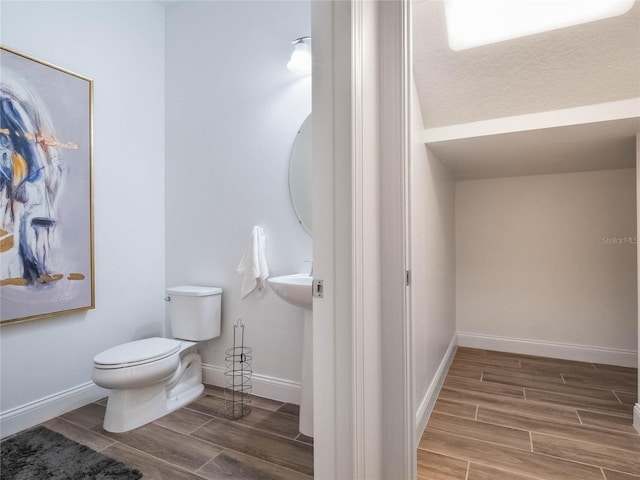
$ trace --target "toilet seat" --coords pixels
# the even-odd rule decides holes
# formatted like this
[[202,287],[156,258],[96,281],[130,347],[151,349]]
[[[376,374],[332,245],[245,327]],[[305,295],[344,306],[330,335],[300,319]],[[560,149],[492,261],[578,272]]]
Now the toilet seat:
[[177,340],[158,337],[154,337],[135,341],[116,346],[102,352],[94,357],[94,367],[98,369],[120,369],[133,367],[159,361],[177,353],[181,347],[181,342]]

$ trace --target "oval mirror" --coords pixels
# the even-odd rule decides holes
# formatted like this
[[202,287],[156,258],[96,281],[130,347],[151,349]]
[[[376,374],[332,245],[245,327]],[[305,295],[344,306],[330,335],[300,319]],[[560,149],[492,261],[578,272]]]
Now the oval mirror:
[[294,143],[291,154],[289,170],[289,186],[291,199],[295,213],[302,227],[311,235],[312,229],[312,212],[311,193],[312,185],[311,176],[312,166],[311,162],[312,156],[312,118],[310,113],[298,131]]

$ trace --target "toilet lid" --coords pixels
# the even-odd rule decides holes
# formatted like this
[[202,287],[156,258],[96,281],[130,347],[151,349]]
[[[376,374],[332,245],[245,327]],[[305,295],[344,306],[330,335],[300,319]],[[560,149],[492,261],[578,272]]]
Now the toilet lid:
[[139,365],[167,357],[179,351],[181,342],[177,340],[157,337],[134,341],[116,346],[102,352],[94,357],[94,364],[99,367],[108,368]]

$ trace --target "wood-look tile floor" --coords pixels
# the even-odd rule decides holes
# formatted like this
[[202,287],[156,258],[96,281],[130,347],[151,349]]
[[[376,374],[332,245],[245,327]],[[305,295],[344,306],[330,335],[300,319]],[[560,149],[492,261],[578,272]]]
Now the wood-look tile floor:
[[145,480],[220,480],[224,479],[245,480],[308,480],[313,478],[313,439],[301,435],[298,430],[298,406],[253,396],[250,416],[236,421],[226,419],[224,412],[224,390],[207,385],[204,396],[187,406],[151,423],[126,433],[116,434],[105,431],[102,426],[106,402],[102,401],[85,406],[44,423],[44,426],[106,455],[141,471]]
[[632,412],[637,393],[637,369],[464,348],[458,349],[418,448],[418,479],[430,480],[640,480],[640,436],[632,426]]

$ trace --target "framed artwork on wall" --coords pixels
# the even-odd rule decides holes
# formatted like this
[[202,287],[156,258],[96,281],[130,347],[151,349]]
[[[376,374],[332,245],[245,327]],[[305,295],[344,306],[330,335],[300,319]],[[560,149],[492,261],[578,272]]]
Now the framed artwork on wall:
[[16,323],[94,308],[93,194],[92,187],[93,91],[92,80],[0,45],[0,324]]

